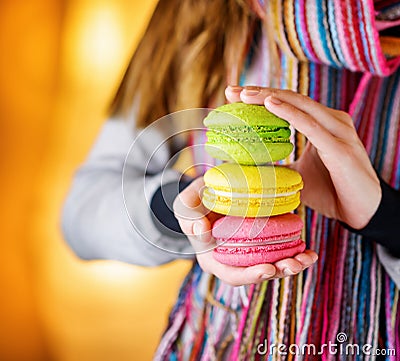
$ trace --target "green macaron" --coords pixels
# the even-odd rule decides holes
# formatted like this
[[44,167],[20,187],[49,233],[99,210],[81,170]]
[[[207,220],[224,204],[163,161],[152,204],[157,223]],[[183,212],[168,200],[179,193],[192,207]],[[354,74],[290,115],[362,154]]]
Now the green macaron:
[[288,122],[278,117],[267,110],[264,106],[238,102],[236,103],[226,104],[217,108],[210,112],[204,120],[204,124],[207,128],[207,142],[205,146],[206,151],[213,157],[221,160],[232,161],[242,164],[249,165],[258,165],[281,160],[288,156],[293,150],[293,146],[290,141],[290,135],[291,133]]

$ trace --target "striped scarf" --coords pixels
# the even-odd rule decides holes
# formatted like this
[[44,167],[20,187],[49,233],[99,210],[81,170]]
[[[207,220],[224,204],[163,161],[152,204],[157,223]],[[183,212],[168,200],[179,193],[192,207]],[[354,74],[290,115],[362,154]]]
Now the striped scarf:
[[[234,288],[209,275],[203,273],[196,263],[184,281],[176,304],[169,318],[169,323],[155,356],[156,360],[371,360],[380,358],[360,352],[363,346],[397,351],[397,355],[387,355],[380,359],[400,361],[400,316],[399,291],[378,260],[375,244],[345,230],[337,221],[328,219],[310,209],[300,207],[299,212],[305,220],[305,239],[308,247],[320,254],[318,263],[297,276],[265,282],[261,284]],[[248,57],[253,57],[251,73],[245,71],[242,78],[244,84],[250,79],[258,85],[269,85],[302,93],[330,107],[344,110],[350,113],[375,168],[384,180],[396,188],[400,188],[400,57],[387,59],[381,48],[377,28],[379,15],[388,17],[400,9],[396,1],[375,1],[375,8],[372,0],[272,0],[268,3],[279,54],[281,75],[272,79],[266,69],[271,57],[266,35]],[[300,133],[294,133],[295,150],[292,161],[301,154],[306,141]],[[281,345],[281,352],[271,352],[271,345]]]

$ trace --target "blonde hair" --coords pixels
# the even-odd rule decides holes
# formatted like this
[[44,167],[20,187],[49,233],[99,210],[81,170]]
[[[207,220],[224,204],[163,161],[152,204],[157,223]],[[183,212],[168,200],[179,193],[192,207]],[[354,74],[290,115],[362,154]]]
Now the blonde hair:
[[136,111],[136,125],[141,128],[169,113],[184,109],[212,106],[212,101],[223,102],[223,90],[226,84],[237,84],[254,26],[259,19],[254,14],[246,1],[234,0],[160,0],[156,8],[145,33],[133,56],[111,107],[113,115],[127,116],[131,113],[134,101],[138,100]]

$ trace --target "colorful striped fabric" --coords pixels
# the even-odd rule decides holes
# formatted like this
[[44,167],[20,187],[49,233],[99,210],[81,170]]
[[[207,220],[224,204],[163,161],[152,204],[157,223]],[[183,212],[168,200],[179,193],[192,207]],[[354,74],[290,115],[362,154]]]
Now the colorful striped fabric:
[[[170,316],[169,324],[155,356],[155,360],[381,360],[400,361],[400,315],[399,290],[386,273],[377,256],[376,245],[346,230],[337,222],[326,218],[310,209],[299,208],[299,212],[305,219],[305,238],[308,247],[320,253],[318,263],[298,276],[266,282],[260,285],[233,288],[206,274],[195,264],[181,289],[178,301]],[[359,134],[377,171],[387,183],[400,189],[400,58],[386,59],[380,46],[378,33],[375,27],[375,15],[397,3],[393,1],[376,1],[380,9],[374,9],[372,0],[270,0],[267,6],[279,49],[281,68],[280,77],[271,78],[264,65],[270,61],[269,48],[264,38],[251,78],[259,85],[272,85],[297,91],[331,107],[347,111],[352,115]],[[374,348],[396,350],[398,355],[387,355],[380,358],[362,353],[359,349],[368,344]],[[290,161],[298,157],[304,148],[305,138],[298,132],[295,136],[296,151]],[[271,345],[286,345],[286,354],[270,349]],[[336,353],[323,344],[336,344]],[[246,71],[242,80],[246,84]]]

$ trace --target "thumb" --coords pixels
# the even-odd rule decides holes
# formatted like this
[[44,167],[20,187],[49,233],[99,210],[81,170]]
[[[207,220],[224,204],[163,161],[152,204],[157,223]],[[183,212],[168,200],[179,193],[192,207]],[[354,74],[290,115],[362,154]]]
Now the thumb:
[[200,240],[207,242],[209,237],[211,236],[210,232],[211,232],[210,228],[211,228],[208,220],[205,217],[193,223],[192,232],[193,235]]

